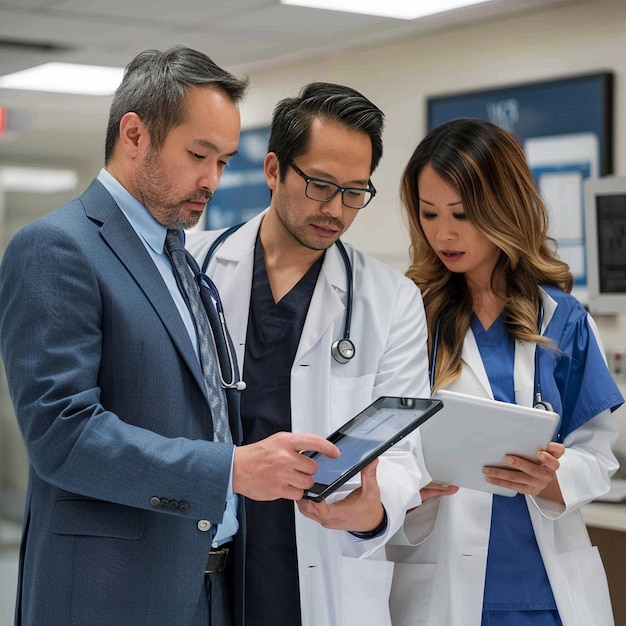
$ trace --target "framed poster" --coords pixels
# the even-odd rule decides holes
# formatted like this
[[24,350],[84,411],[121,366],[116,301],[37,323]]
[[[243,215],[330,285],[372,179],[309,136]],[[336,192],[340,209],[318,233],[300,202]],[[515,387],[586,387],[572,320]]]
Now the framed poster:
[[220,184],[206,210],[205,229],[222,229],[249,220],[269,206],[270,191],[266,183],[263,165],[267,150],[270,131],[270,126],[241,131],[238,152],[229,162],[222,175]]
[[429,97],[427,103],[428,131],[453,118],[471,117],[489,120],[516,135],[524,149],[538,188],[550,210],[551,234],[557,241],[561,258],[569,264],[575,280],[575,295],[586,304],[587,267],[585,246],[584,181],[611,174],[613,169],[613,74],[609,71],[554,80],[464,93]]

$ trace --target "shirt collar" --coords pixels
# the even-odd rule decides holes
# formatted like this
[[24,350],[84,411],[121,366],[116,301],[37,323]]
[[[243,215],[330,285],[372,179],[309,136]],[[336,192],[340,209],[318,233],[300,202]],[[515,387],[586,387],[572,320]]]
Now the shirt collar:
[[158,254],[163,254],[167,228],[157,222],[144,205],[140,202],[115,178],[104,167],[99,173],[97,178],[110,194],[118,205],[133,228],[144,241]]

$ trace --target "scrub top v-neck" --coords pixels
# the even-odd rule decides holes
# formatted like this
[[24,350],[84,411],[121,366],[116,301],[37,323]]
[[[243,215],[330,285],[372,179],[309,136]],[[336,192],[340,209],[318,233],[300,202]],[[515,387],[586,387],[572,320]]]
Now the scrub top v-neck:
[[[244,444],[255,442],[280,431],[291,431],[290,379],[291,371],[312,296],[323,261],[323,256],[315,263],[295,286],[278,302],[274,301],[267,273],[261,244],[257,236],[245,351],[243,376],[247,386],[241,397],[241,411]],[[295,533],[294,505],[292,501],[284,500],[261,502],[246,500],[246,514],[249,521],[246,548],[246,569],[251,575],[246,575],[246,626],[267,626],[278,624],[297,626],[301,623],[300,600]]]

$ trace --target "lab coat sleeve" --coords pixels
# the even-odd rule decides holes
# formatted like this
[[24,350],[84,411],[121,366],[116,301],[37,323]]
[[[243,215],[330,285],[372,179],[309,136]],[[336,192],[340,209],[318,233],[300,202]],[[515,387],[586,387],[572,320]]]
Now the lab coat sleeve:
[[610,485],[610,478],[618,468],[619,464],[612,451],[613,446],[618,436],[617,426],[610,410],[606,410],[584,424],[568,435],[564,441],[566,450],[560,461],[557,477],[565,504],[556,503],[540,497],[529,498],[546,518],[556,519],[578,509],[598,497],[608,492]]

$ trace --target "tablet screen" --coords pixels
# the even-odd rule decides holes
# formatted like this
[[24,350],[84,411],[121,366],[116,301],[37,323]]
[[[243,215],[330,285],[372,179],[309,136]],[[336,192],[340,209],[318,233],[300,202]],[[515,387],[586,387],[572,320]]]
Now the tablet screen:
[[358,472],[365,466],[390,447],[408,434],[441,408],[441,402],[435,399],[399,397],[384,397],[379,399],[327,438],[341,450],[340,456],[335,459],[313,452],[305,452],[318,463],[318,469],[314,477],[315,485],[305,493],[305,497],[318,500],[322,499]]

